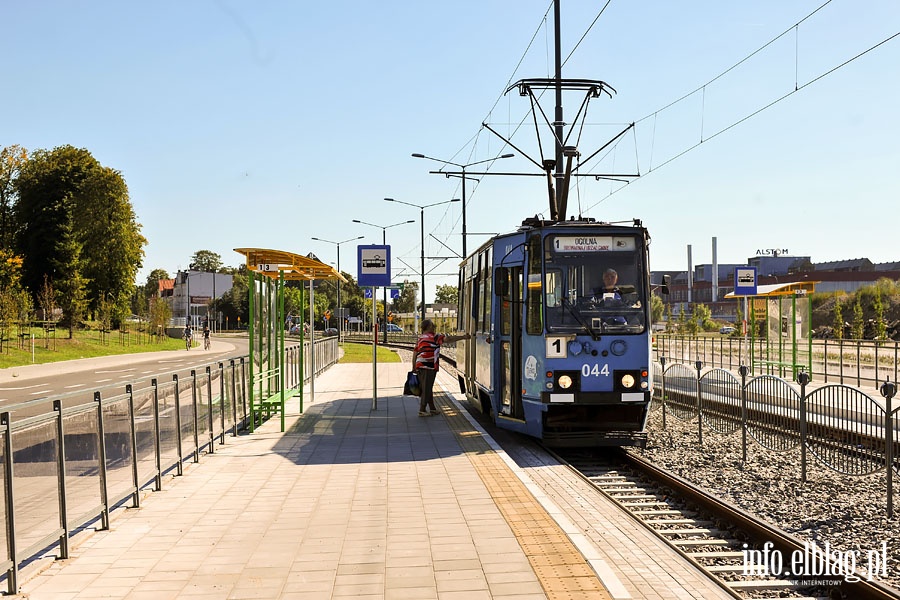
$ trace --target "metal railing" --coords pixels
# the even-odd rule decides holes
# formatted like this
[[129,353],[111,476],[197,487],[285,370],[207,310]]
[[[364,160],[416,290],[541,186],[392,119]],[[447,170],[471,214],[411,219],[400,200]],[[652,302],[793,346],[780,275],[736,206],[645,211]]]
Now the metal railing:
[[[797,344],[797,365],[810,375],[811,381],[849,385],[877,390],[886,379],[896,382],[900,376],[900,342],[892,340],[859,340],[815,339]],[[794,379],[791,367],[786,360],[772,361],[759,359],[774,353],[789,354],[785,348],[772,348],[774,342],[768,342],[764,339],[753,339],[753,348],[749,338],[725,336],[687,336],[667,334],[655,335],[655,356],[657,360],[664,355],[669,362],[679,362],[691,364],[698,360],[709,366],[735,371],[742,365],[751,365],[751,352],[757,359],[753,375],[767,374]]]
[[883,472],[886,476],[887,516],[893,518],[893,476],[900,471],[900,433],[900,408],[892,403],[897,387],[888,380],[880,386],[880,397],[873,397],[855,387],[837,384],[810,387],[810,379],[806,373],[800,373],[796,383],[767,374],[750,377],[747,366],[738,366],[738,375],[720,367],[708,368],[699,360],[691,366],[676,362],[667,365],[667,357],[662,357],[653,366],[654,381],[658,382],[653,391],[653,408],[661,411],[663,429],[667,428],[667,418],[671,416],[685,422],[696,421],[698,443],[703,444],[704,429],[728,436],[741,430],[742,460],[746,462],[750,440],[772,452],[798,452],[801,481],[806,482],[809,456],[830,470],[847,476],[860,476]]
[[[140,507],[142,489],[162,490],[165,474],[182,475],[185,462],[199,462],[202,453],[212,453],[247,425],[249,420],[248,389],[249,356],[242,356],[191,370],[188,378],[171,372],[152,379],[149,386],[138,389],[133,385],[100,388],[93,392],[93,401],[75,400],[69,394],[10,406],[0,414],[0,475],[5,496],[0,511],[5,526],[0,529],[0,546],[6,550],[0,557],[0,571],[5,573],[8,594],[18,593],[19,566],[57,545],[59,558],[69,558],[68,540],[75,532],[99,521],[98,529],[109,529],[110,511],[123,506]],[[337,340],[323,340],[315,344],[317,374],[338,361]],[[288,359],[298,366],[299,345],[285,349]],[[287,370],[287,385],[295,385],[299,377],[298,367]],[[304,382],[311,378],[306,368]],[[309,360],[308,342],[304,354]]]

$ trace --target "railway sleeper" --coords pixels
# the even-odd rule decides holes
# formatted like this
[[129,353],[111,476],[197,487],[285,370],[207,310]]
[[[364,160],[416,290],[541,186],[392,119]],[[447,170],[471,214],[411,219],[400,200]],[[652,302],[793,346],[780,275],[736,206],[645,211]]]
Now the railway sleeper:
[[735,591],[745,592],[749,593],[758,591],[783,590],[789,589],[794,590],[810,586],[791,581],[779,579],[769,579],[767,580],[751,580],[727,581],[726,585],[730,588]]
[[691,557],[697,559],[711,560],[716,559],[733,559],[737,558],[742,559],[744,558],[744,553],[740,551],[693,551],[689,553]]
[[674,545],[680,547],[696,547],[715,546],[728,547],[732,544],[729,540],[719,539],[685,539],[683,540],[670,540],[669,542]]
[[655,529],[662,535],[714,535],[721,536],[727,533],[720,530],[705,528],[687,528],[685,529]]
[[710,520],[700,520],[684,518],[676,518],[672,519],[662,518],[657,519],[645,519],[645,522],[652,525],[684,525],[707,526],[712,526],[714,523]]

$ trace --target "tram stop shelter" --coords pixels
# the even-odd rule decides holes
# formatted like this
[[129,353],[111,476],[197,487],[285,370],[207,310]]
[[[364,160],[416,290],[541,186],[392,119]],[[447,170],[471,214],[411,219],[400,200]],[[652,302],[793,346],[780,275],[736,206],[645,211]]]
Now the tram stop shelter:
[[749,323],[749,349],[751,374],[774,374],[784,378],[790,372],[790,378],[794,381],[802,370],[812,374],[812,348],[811,305],[808,296],[815,291],[816,281],[804,281],[758,285],[754,295],[742,295],[731,292],[725,295],[725,299],[745,300],[743,311]]
[[[301,327],[299,349],[289,357],[285,350],[284,288],[287,281],[310,281],[309,296],[310,323],[314,323],[312,280],[346,280],[336,269],[313,258],[279,250],[256,248],[236,248],[235,251],[245,256],[248,273],[248,293],[249,377],[250,432],[254,430],[259,421],[275,412],[281,413],[281,432],[285,431],[285,401],[294,396],[299,396],[299,410],[303,411],[304,351],[304,333]],[[314,348],[314,329],[310,328],[310,349]]]

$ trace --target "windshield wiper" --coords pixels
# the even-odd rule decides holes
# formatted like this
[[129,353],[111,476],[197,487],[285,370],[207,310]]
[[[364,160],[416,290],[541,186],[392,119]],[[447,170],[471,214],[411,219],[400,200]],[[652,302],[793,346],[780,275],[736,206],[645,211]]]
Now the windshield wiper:
[[596,332],[587,321],[583,319],[577,307],[570,302],[566,296],[562,296],[562,304],[569,312],[576,321],[586,330],[594,341],[600,340],[600,333]]

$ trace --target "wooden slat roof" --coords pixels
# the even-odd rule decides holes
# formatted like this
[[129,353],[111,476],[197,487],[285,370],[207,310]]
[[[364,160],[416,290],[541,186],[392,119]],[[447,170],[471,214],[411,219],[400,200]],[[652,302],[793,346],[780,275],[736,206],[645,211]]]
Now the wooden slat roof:
[[[278,278],[278,271],[284,271],[284,280],[311,280],[338,279],[346,283],[347,281],[336,269],[317,260],[304,256],[280,250],[257,248],[235,248],[235,252],[245,255],[247,268],[255,273],[273,278]],[[264,271],[260,269],[259,265],[277,265],[279,270],[271,271]]]

